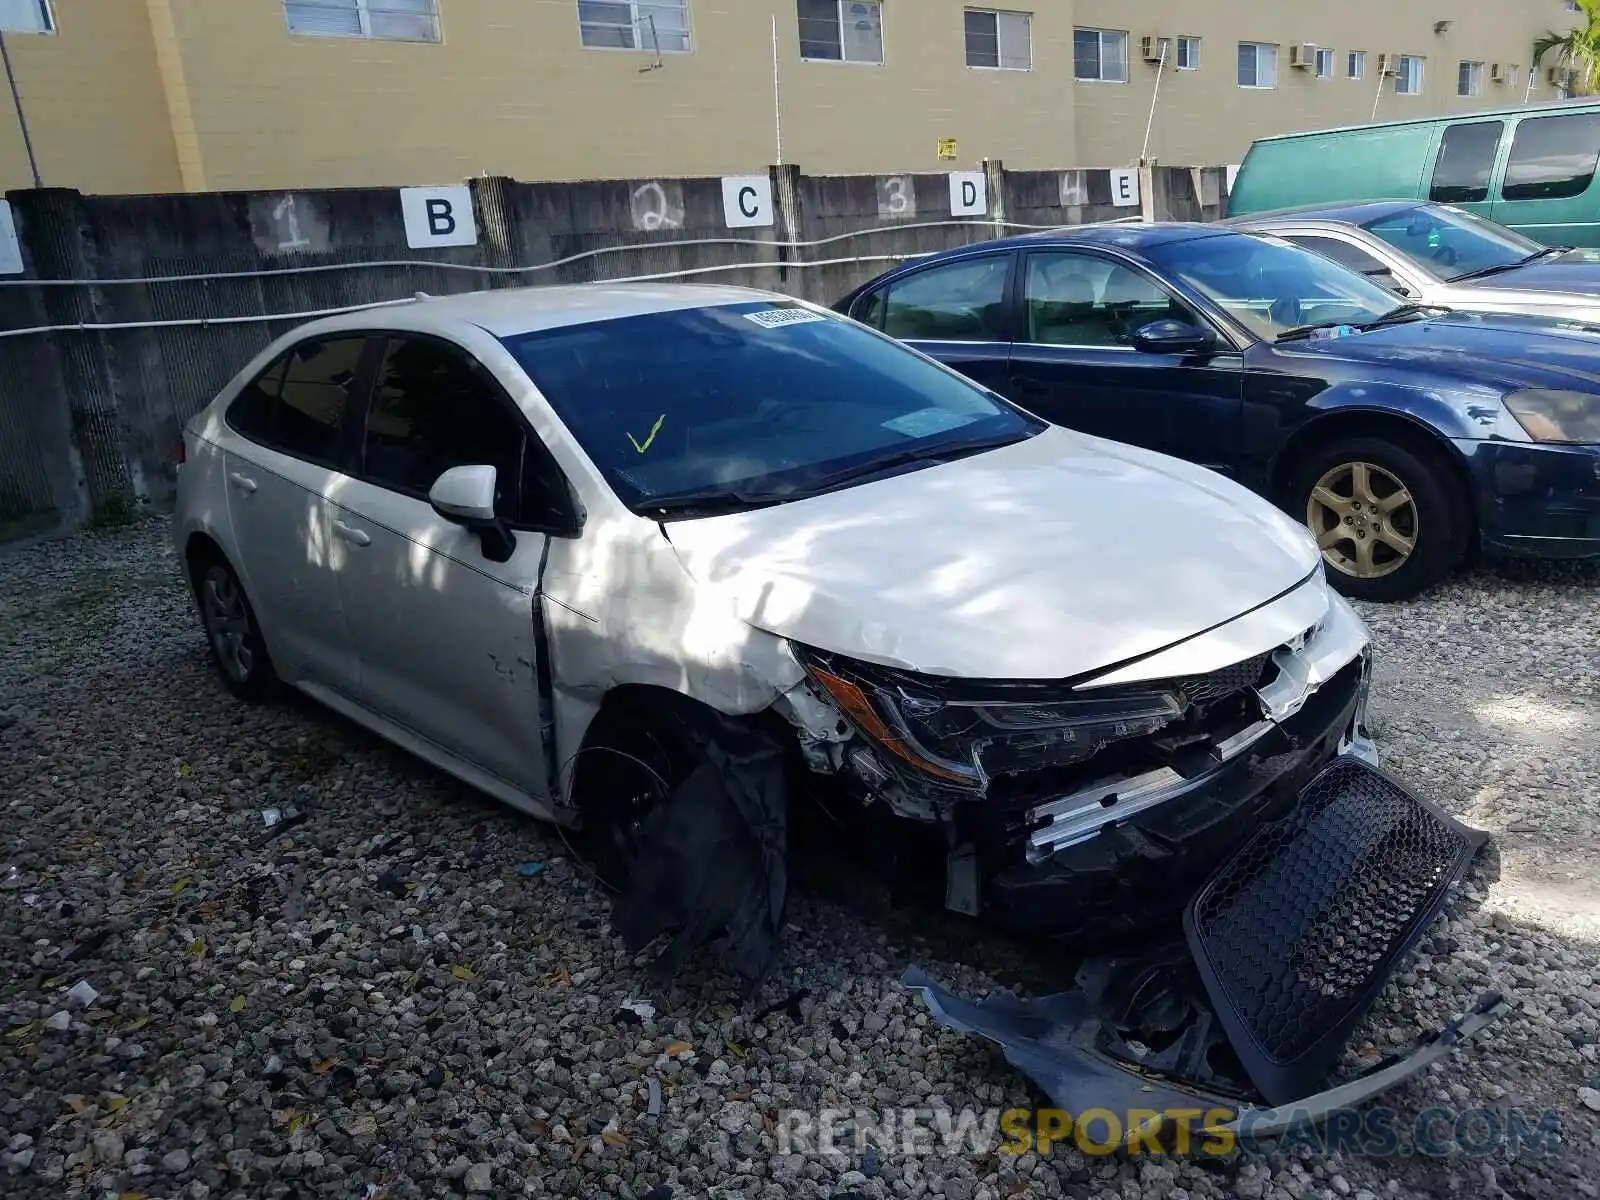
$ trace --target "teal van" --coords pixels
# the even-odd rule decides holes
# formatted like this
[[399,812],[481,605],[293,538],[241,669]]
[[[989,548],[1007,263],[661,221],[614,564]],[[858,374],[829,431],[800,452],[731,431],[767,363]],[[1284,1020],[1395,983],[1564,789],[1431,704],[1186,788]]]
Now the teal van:
[[1595,178],[1600,149],[1600,100],[1586,98],[1551,104],[1373,124],[1265,138],[1253,142],[1240,167],[1227,203],[1230,217],[1301,206],[1371,199],[1428,199],[1465,208],[1549,245],[1600,246],[1600,183]]

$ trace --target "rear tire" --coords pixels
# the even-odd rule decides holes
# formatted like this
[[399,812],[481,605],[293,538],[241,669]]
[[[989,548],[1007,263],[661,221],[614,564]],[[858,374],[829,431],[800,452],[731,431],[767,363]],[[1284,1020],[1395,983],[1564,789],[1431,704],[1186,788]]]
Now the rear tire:
[[192,581],[197,604],[210,647],[213,664],[226,687],[238,698],[251,702],[260,702],[271,698],[276,692],[278,681],[253,609],[233,568],[217,554],[202,558],[192,565]]
[[1461,489],[1438,456],[1378,437],[1348,435],[1315,447],[1296,476],[1285,506],[1291,514],[1305,521],[1322,549],[1328,579],[1337,590],[1349,597],[1377,602],[1395,602],[1414,598],[1443,579],[1465,561],[1473,527],[1470,509]]

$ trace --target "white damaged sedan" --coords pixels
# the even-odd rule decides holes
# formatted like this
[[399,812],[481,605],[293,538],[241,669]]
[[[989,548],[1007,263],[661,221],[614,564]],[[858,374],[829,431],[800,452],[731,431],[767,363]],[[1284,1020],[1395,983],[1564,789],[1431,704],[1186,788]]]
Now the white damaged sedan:
[[[1187,1096],[1300,1097],[1329,1070],[1348,1035],[1483,841],[1380,771],[1365,728],[1369,635],[1353,609],[1327,586],[1309,533],[1266,501],[1202,467],[1048,425],[933,360],[847,318],[777,295],[725,287],[589,285],[463,295],[320,320],[281,338],[250,363],[184,431],[174,533],[222,681],[246,700],[288,684],[515,808],[578,829],[599,872],[619,890],[612,921],[634,950],[671,933],[668,967],[720,935],[747,981],[764,978],[778,952],[793,818],[823,811],[854,847],[963,913],[1058,939],[1182,933],[1189,950],[1104,968],[1095,996],[1132,998],[1109,1017],[1078,999],[1069,1071],[1159,1073]],[[941,1018],[1005,1043],[1009,1027],[930,989]],[[1365,1085],[1369,1095],[1445,1052],[1434,1045]],[[1486,999],[1448,1045],[1495,1009]],[[1232,1072],[1216,1064],[1223,1039],[1237,1055]]]

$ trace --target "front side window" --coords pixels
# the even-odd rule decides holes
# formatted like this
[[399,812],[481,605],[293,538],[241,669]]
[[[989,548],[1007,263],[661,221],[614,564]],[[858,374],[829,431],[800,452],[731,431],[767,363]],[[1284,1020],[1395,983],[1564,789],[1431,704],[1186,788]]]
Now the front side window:
[[1081,82],[1127,82],[1127,34],[1123,32],[1079,28],[1074,30],[1075,79]]
[[1177,39],[1177,50],[1176,67],[1181,70],[1195,70],[1199,68],[1200,62],[1200,41],[1199,37],[1183,36]]
[[1023,70],[1031,70],[1031,19],[1028,13],[967,9],[964,13],[964,29],[966,61],[968,67]]
[[884,61],[881,4],[873,0],[797,0],[800,52],[802,59],[811,60],[880,64]]
[[43,34],[55,32],[49,0],[0,0],[0,31]]
[[302,342],[245,388],[229,407],[226,420],[237,433],[287,455],[331,467],[340,462],[356,382],[367,337],[360,335]]
[[1482,93],[1483,77],[1483,63],[1462,61],[1459,65],[1458,72],[1458,95],[1465,97],[1476,96]]
[[1505,200],[1570,198],[1587,192],[1593,179],[1600,147],[1600,117],[1591,113],[1523,119],[1517,126],[1506,169],[1501,195]]
[[1336,262],[1274,236],[1247,234],[1220,234],[1165,243],[1147,252],[1154,266],[1167,277],[1177,279],[1219,307],[1260,338],[1273,339],[1293,329],[1328,322],[1358,324],[1384,317],[1398,306],[1395,295]]
[[1445,131],[1430,187],[1429,198],[1438,203],[1473,203],[1487,200],[1494,161],[1504,127],[1503,122],[1493,121],[1452,125]]
[[688,0],[577,0],[581,45],[590,48],[636,50],[682,53],[690,50]]
[[643,515],[662,516],[782,502],[818,489],[840,487],[892,460],[958,455],[1032,436],[1047,427],[979,386],[867,328],[790,302],[758,301],[611,319],[508,337],[504,342],[623,504]]
[[1400,56],[1397,73],[1395,79],[1395,90],[1397,94],[1408,95],[1419,95],[1423,93],[1424,71],[1424,59],[1414,56]]
[[284,0],[285,17],[289,33],[302,35],[355,37],[388,40],[436,42],[440,40],[437,0]]
[[1363,249],[1337,238],[1307,234],[1283,234],[1287,240],[1311,250],[1370,277],[1389,273],[1386,265]]
[[1025,339],[1029,344],[1086,347],[1130,347],[1136,330],[1155,320],[1171,319],[1193,324],[1196,318],[1151,279],[1121,264],[1083,254],[1067,252],[1029,254],[1025,280]]
[[1315,55],[1315,76],[1320,79],[1332,79],[1334,72],[1334,53],[1333,49],[1317,48]]
[[1277,74],[1277,45],[1240,42],[1238,49],[1237,79],[1239,87],[1252,88],[1272,88],[1276,86]]
[[1364,79],[1366,55],[1364,51],[1350,51],[1347,57],[1347,77],[1352,80],[1359,80]]
[[1011,261],[1010,255],[994,255],[925,269],[889,284],[884,301],[881,328],[891,336],[903,340],[1004,341],[1004,308]]
[[427,339],[394,337],[387,343],[365,423],[360,474],[370,482],[423,500],[442,472],[457,466],[490,465],[496,467],[496,512],[512,523],[540,523],[552,517],[552,472],[523,423],[503,398],[485,368],[463,351]]

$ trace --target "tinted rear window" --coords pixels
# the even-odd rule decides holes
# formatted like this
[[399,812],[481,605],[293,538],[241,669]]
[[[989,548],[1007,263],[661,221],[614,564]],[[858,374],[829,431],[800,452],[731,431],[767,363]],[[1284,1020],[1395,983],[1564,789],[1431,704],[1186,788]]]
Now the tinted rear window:
[[548,330],[505,339],[506,345],[625,504],[647,510],[651,500],[712,487],[803,491],[809,481],[914,447],[1029,434],[1044,427],[985,390],[879,334],[794,304],[753,303],[657,313]]
[[1526,119],[1517,124],[1501,194],[1505,200],[1569,198],[1583,194],[1592,182],[1600,152],[1600,114],[1574,114]]
[[1429,194],[1431,200],[1443,203],[1469,203],[1487,201],[1492,170],[1497,149],[1505,125],[1501,121],[1453,125],[1445,131]]

